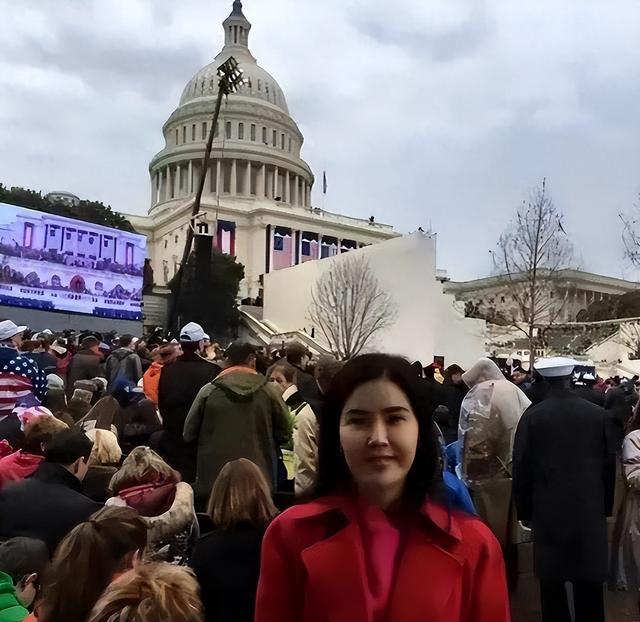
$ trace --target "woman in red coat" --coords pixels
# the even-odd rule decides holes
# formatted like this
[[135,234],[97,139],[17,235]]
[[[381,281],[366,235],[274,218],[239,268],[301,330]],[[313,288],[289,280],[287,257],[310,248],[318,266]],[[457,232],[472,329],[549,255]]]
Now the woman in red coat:
[[509,622],[510,616],[503,558],[499,545],[488,528],[480,520],[452,509],[438,490],[440,478],[438,463],[439,451],[432,427],[430,408],[407,360],[379,353],[353,358],[335,377],[326,399],[320,423],[319,468],[316,500],[289,509],[275,519],[267,531],[263,543],[261,571],[256,604],[256,622]]

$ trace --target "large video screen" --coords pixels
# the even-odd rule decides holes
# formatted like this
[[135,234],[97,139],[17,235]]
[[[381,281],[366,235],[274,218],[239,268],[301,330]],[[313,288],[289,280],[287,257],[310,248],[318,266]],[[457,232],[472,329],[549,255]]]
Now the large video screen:
[[146,256],[146,236],[20,207],[0,202],[0,304],[5,305],[86,314],[116,319],[142,320],[142,297],[144,261]]

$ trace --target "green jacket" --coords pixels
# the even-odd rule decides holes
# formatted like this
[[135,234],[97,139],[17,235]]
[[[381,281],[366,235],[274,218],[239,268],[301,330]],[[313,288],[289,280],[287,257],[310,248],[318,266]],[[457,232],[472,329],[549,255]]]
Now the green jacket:
[[194,487],[197,500],[201,503],[208,498],[213,484],[222,467],[229,461],[241,458],[249,459],[261,468],[271,487],[275,488],[279,447],[289,441],[290,433],[288,409],[275,389],[271,387],[264,376],[250,373],[242,368],[233,368],[223,372],[212,382],[204,386],[197,395],[185,421],[183,433],[185,442],[198,441],[196,481]]
[[11,577],[5,573],[0,572],[0,622],[21,622],[29,615],[29,611],[21,604],[16,595],[14,586]]

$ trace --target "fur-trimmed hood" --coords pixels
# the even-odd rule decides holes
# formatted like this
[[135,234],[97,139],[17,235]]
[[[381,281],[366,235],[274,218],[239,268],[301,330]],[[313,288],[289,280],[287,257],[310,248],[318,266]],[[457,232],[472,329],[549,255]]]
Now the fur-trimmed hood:
[[[174,500],[170,508],[165,512],[157,516],[149,517],[143,517],[149,528],[148,535],[147,558],[151,561],[165,561],[180,565],[185,565],[199,535],[199,531],[194,504],[194,495],[192,487],[188,483],[180,482],[176,486],[176,492]],[[113,497],[107,501],[106,505],[126,506],[126,502],[121,497]]]

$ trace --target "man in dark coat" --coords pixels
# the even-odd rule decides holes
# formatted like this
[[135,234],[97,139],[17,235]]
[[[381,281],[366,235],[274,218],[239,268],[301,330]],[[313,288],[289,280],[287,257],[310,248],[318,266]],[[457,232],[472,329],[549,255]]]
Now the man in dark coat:
[[68,399],[72,397],[74,390],[74,385],[77,380],[90,380],[97,377],[105,377],[104,370],[102,364],[102,355],[99,348],[100,342],[95,336],[85,336],[80,343],[80,349],[73,355],[68,370],[66,390]]
[[446,445],[456,441],[458,437],[458,426],[460,415],[461,404],[469,389],[462,379],[463,370],[458,364],[452,364],[444,370],[444,379],[441,390],[445,404],[448,410],[448,416],[446,429],[442,429]]
[[287,361],[296,369],[296,385],[303,400],[310,404],[314,410],[319,408],[321,401],[321,395],[317,384],[312,374],[307,372],[306,367],[311,359],[309,352],[305,346],[298,342],[294,342],[286,346],[285,351]]
[[516,431],[513,455],[513,489],[519,521],[530,522],[533,530],[534,568],[540,581],[543,622],[570,621],[565,582],[572,582],[576,620],[604,621],[603,584],[607,577],[608,565],[606,517],[612,513],[615,481],[615,452],[605,410],[574,395],[569,386],[575,362],[570,359],[547,359],[539,362],[535,367],[549,382],[549,393],[544,401],[529,408],[522,417]]
[[633,407],[637,398],[634,389],[634,384],[629,381],[626,381],[608,390],[604,396],[604,406],[609,415],[609,419],[614,431],[617,450],[621,449],[622,444],[625,434],[626,425],[633,411]]
[[74,527],[85,520],[102,507],[84,495],[81,482],[88,469],[87,463],[92,447],[92,442],[79,429],[69,429],[58,433],[45,445],[45,459],[34,474],[28,479],[6,485],[0,492],[0,540],[21,536],[44,540],[52,554],[60,540]]
[[184,481],[193,482],[195,478],[195,469],[197,448],[195,443],[186,443],[183,438],[183,430],[186,417],[200,389],[214,379],[220,372],[220,367],[206,360],[200,355],[203,350],[205,334],[201,326],[192,322],[184,326],[180,334],[180,341],[183,353],[175,362],[162,368],[158,388],[158,408],[163,421],[163,431],[158,446],[158,451],[171,466],[180,472]]
[[587,372],[582,374],[580,381],[582,382],[574,387],[574,395],[602,407],[605,405],[604,394],[594,388],[596,381],[595,373]]
[[254,348],[250,344],[236,343],[228,348],[227,355],[230,366],[213,381],[202,388],[195,400],[184,425],[184,438],[186,442],[197,441],[197,476],[194,488],[197,504],[201,507],[208,497],[215,479],[224,465],[229,461],[241,458],[249,459],[261,468],[272,489],[276,489],[277,448],[286,443],[290,438],[289,412],[281,397],[265,378],[255,371],[256,356]]

